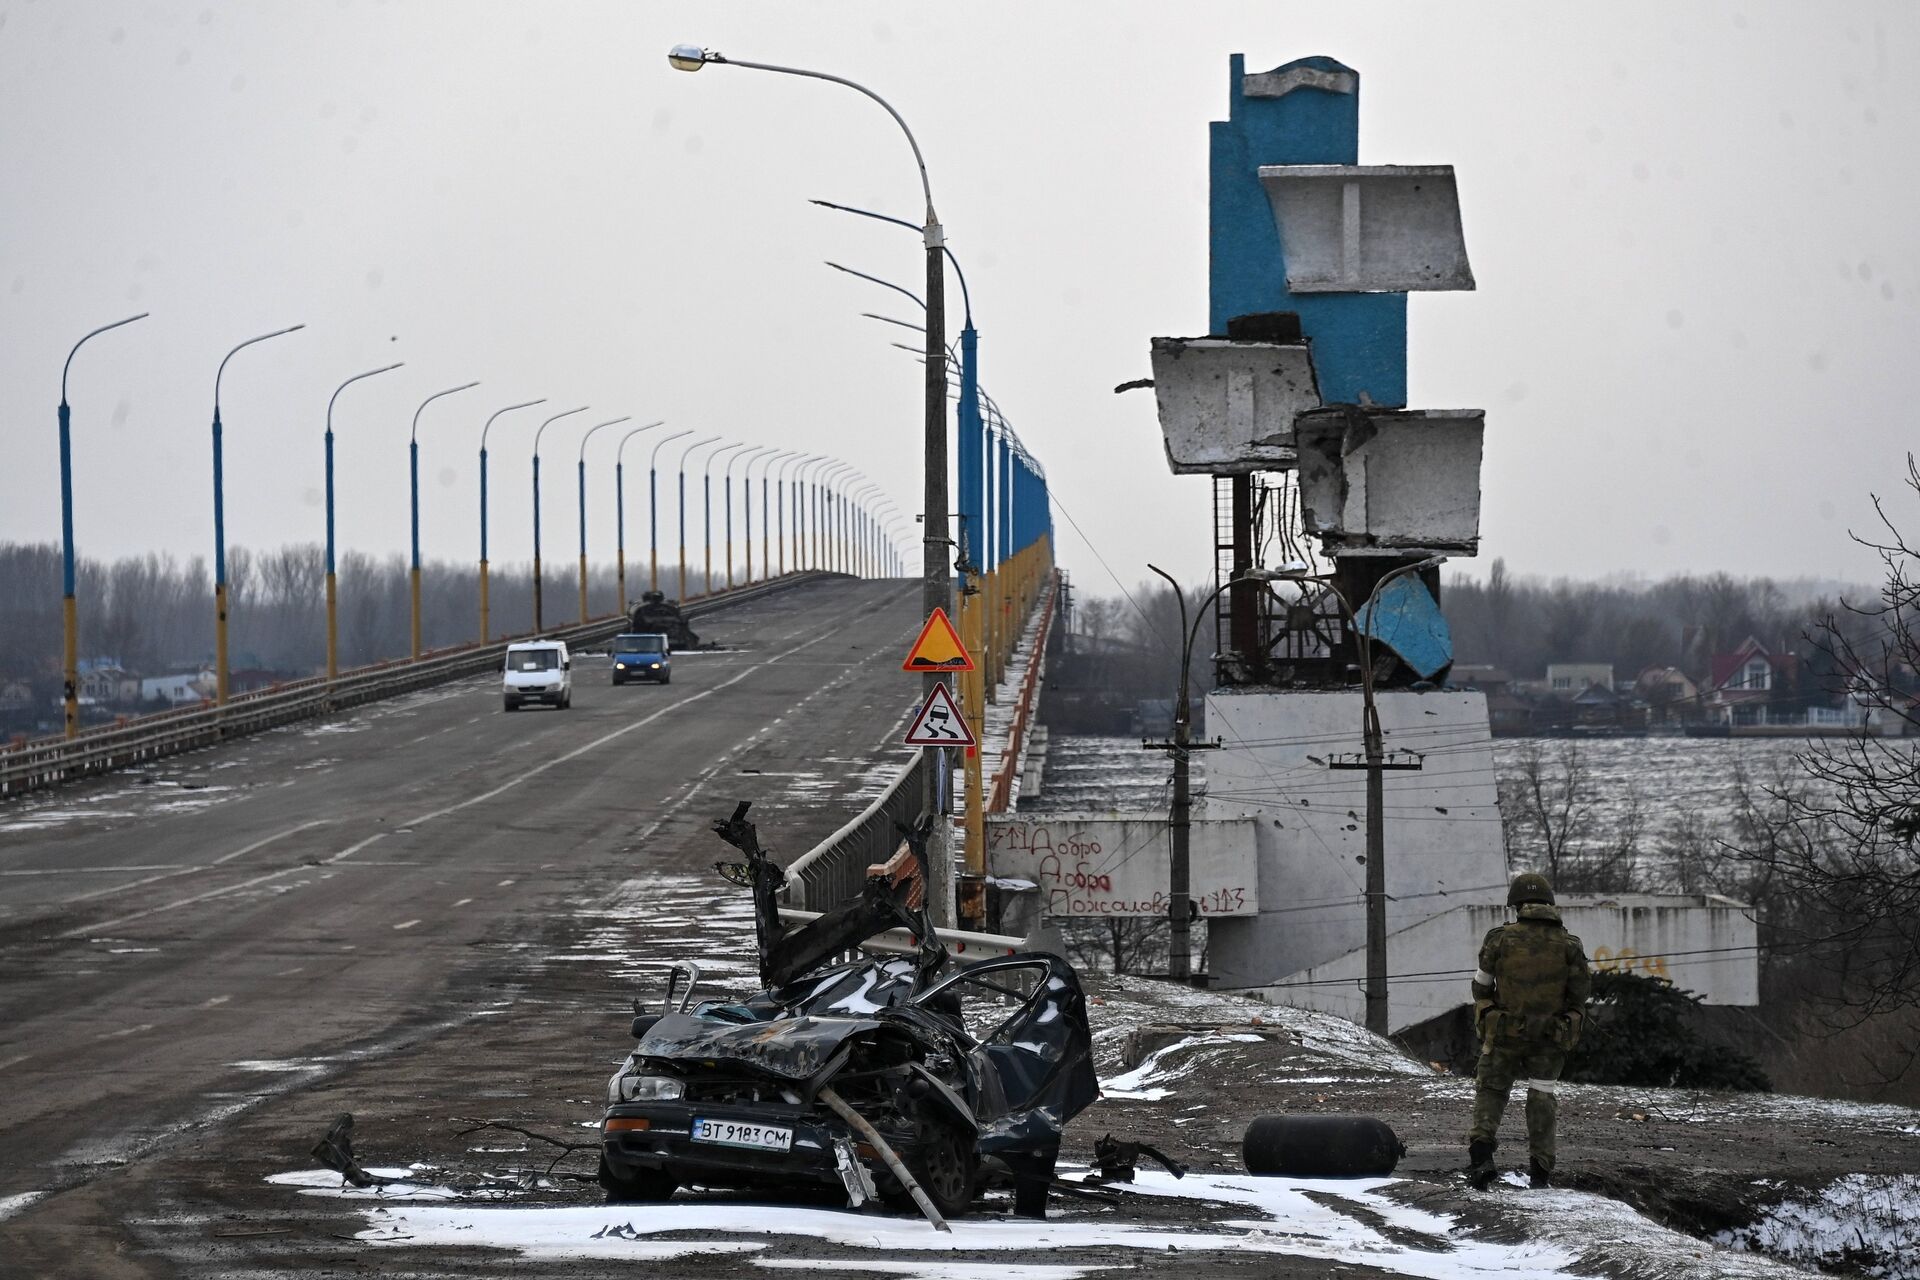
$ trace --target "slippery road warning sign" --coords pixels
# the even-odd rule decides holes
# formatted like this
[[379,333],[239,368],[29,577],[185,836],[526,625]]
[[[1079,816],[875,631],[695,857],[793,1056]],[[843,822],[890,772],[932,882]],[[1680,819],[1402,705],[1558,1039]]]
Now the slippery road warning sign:
[[944,609],[936,607],[924,626],[903,664],[903,670],[916,673],[973,671],[975,666]]
[[937,683],[931,691],[904,738],[904,745],[922,747],[975,747],[976,740],[946,685]]

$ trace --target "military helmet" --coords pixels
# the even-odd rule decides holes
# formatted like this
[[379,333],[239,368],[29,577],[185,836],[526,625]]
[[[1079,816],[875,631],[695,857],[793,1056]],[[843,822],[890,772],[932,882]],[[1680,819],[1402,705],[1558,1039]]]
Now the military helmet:
[[1528,871],[1515,877],[1510,885],[1506,905],[1514,907],[1530,903],[1553,905],[1555,900],[1551,885],[1543,875]]

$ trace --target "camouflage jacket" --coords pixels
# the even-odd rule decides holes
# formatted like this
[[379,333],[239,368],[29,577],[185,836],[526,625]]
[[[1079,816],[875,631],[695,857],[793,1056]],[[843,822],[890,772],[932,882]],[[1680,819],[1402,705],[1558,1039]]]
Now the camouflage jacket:
[[1481,947],[1472,984],[1476,1029],[1486,1038],[1549,1043],[1570,1050],[1578,1040],[1592,978],[1580,939],[1565,930],[1555,907],[1530,903],[1517,908],[1518,919],[1489,931]]

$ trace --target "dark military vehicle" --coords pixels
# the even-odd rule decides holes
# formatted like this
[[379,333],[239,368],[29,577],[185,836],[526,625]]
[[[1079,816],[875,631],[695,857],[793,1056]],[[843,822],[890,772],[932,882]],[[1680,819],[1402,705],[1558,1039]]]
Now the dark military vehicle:
[[[1085,998],[1073,968],[1054,955],[1018,954],[956,965],[937,936],[926,907],[925,822],[883,866],[870,867],[861,896],[795,928],[780,918],[778,896],[786,875],[760,848],[745,803],[714,829],[747,860],[720,866],[729,879],[753,889],[763,990],[743,1001],[691,1001],[698,966],[677,969],[662,1013],[635,1013],[636,1048],[609,1082],[599,1179],[612,1201],[664,1200],[686,1185],[788,1188],[807,1183],[842,1193],[854,1207],[874,1198],[938,1218],[964,1212],[986,1186],[1013,1186],[1017,1213],[1042,1217],[1064,1125],[1098,1097]],[[839,960],[863,944],[871,955]]]
[[629,631],[637,633],[664,633],[673,650],[688,650],[700,647],[700,639],[687,622],[677,603],[666,599],[665,594],[655,589],[643,593],[640,602],[631,609],[629,617]]

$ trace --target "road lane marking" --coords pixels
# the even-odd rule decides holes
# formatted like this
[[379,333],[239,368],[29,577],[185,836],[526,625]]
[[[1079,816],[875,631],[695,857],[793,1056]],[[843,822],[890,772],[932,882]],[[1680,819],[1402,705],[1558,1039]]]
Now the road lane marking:
[[27,876],[118,873],[171,870],[198,870],[209,864],[140,864],[120,866],[93,866],[0,870],[0,876]]
[[[237,883],[150,908],[108,921],[80,927],[57,935],[61,940],[79,937],[100,936],[117,927],[164,912],[216,898],[293,874],[310,871],[312,867],[304,864],[263,874]],[[337,863],[384,837],[386,833],[382,832],[370,836],[325,860],[322,865]],[[317,824],[309,823],[298,829]]]
[[101,1034],[94,1037],[96,1041],[123,1037],[148,1031],[154,1029],[155,1024],[148,1023],[131,1027],[123,1028]]
[[211,998],[202,1003],[201,1008],[206,1009],[213,1008],[226,1003],[230,1001],[231,995],[220,995]]
[[64,899],[59,905],[70,906],[97,898],[127,891],[160,881],[223,864],[305,830],[325,824],[323,820],[312,820],[265,836],[208,863],[189,866],[118,885],[107,887]]
[[509,878],[499,881],[497,887],[507,887],[516,883],[515,879]]
[[467,905],[475,900],[470,897],[458,900],[451,905],[456,908]]
[[27,1060],[33,1055],[30,1054],[20,1054],[4,1060],[0,1060],[0,1070],[4,1070]]
[[421,919],[417,918],[391,926],[396,931],[409,929],[421,923]]

